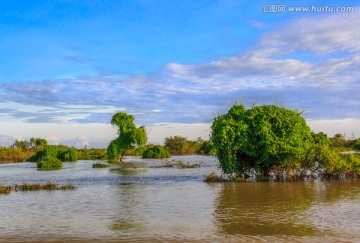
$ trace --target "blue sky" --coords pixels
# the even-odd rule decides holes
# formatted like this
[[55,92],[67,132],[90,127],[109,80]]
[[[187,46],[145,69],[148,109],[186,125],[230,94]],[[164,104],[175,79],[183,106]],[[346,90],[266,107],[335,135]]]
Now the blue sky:
[[[162,143],[164,136],[180,134],[192,138],[198,135],[208,139],[209,125],[214,117],[225,112],[236,102],[242,102],[249,106],[253,104],[276,104],[289,108],[303,110],[306,118],[315,131],[323,130],[331,135],[338,132],[360,137],[360,103],[358,99],[360,63],[359,2],[355,1],[338,2],[330,1],[282,1],[286,11],[272,13],[261,11],[273,5],[279,6],[276,1],[157,1],[153,0],[125,1],[9,1],[0,1],[0,144],[11,144],[14,139],[27,139],[32,136],[46,137],[52,143],[66,143],[71,145],[105,147],[117,131],[108,124],[112,114],[121,110],[135,115],[137,124],[148,126],[150,142]],[[288,9],[293,6],[308,7],[354,7],[352,12],[292,12]]]

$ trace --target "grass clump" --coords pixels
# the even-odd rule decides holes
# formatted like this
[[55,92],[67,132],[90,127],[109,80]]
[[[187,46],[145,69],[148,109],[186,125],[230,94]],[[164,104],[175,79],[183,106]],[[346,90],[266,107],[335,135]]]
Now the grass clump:
[[186,163],[181,160],[179,160],[178,163],[178,167],[181,168],[185,169],[190,168],[197,168],[202,167],[200,166],[204,163],[203,162],[191,163]]
[[10,186],[4,186],[0,184],[0,194],[8,194],[12,191],[12,187]]
[[224,176],[219,176],[215,173],[217,172],[211,172],[213,173],[208,174],[210,175],[204,176],[204,180],[202,181],[207,182],[229,182],[230,180],[223,177]]
[[34,191],[45,190],[49,191],[58,190],[73,190],[77,188],[72,184],[69,184],[59,185],[55,183],[49,182],[48,183],[42,184],[38,183],[34,184],[25,183],[20,185],[17,184],[13,186],[4,186],[0,184],[0,194],[8,194],[12,192],[13,191]]
[[110,166],[109,164],[105,163],[101,163],[97,162],[99,163],[94,163],[92,166],[92,168],[106,168]]
[[62,168],[63,165],[61,161],[58,159],[54,157],[50,156],[47,156],[41,159],[41,160],[37,162],[37,167],[40,168],[45,169]]
[[34,184],[25,183],[21,185],[15,185],[14,188],[15,191],[33,191],[46,190],[50,191],[55,190],[74,190],[76,187],[72,184],[59,185],[55,183],[51,182],[47,182],[49,183],[42,184],[38,183]]

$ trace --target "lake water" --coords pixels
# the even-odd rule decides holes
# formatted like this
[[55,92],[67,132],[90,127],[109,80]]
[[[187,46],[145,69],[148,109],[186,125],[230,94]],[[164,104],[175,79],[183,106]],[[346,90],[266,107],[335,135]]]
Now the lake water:
[[[145,242],[162,241],[181,242],[185,241],[200,242],[336,242],[360,242],[360,182],[356,181],[299,182],[293,183],[284,182],[260,183],[203,183],[203,176],[217,170],[215,158],[203,156],[173,157],[188,162],[204,161],[204,167],[192,169],[166,168],[156,168],[120,170],[111,168],[92,169],[93,161],[79,161],[75,163],[64,163],[64,169],[52,171],[37,170],[35,163],[0,164],[0,184],[7,185],[26,183],[37,183],[56,182],[60,184],[72,183],[78,188],[73,191],[53,191],[13,192],[8,195],[0,195],[0,242],[24,241],[33,242],[41,241],[104,242]],[[152,165],[160,165],[162,160],[145,160],[129,157],[127,161],[143,161]]]

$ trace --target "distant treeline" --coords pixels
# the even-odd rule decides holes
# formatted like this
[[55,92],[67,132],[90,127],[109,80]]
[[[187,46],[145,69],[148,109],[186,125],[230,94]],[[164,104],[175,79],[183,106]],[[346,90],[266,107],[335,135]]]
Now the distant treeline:
[[87,146],[81,149],[64,145],[48,145],[47,139],[37,138],[31,138],[30,141],[22,140],[16,140],[10,147],[0,146],[0,161],[5,162],[16,162],[31,161],[36,162],[40,160],[45,157],[53,157],[58,159],[61,161],[93,160],[103,160],[107,159],[107,149],[100,149],[94,148],[88,149]]
[[[62,161],[91,160],[108,160],[107,149],[105,148],[89,148],[86,146],[80,149],[63,145],[48,145],[48,141],[46,139],[38,138],[31,138],[30,141],[22,140],[16,140],[10,147],[0,146],[0,161],[5,162],[39,161],[42,158],[48,156],[54,157]],[[143,147],[134,148],[126,152],[126,155],[135,156],[143,156],[144,152],[147,157],[159,158],[163,158],[169,155],[186,155],[197,154],[210,155],[214,154],[214,149],[212,143],[209,141],[199,138],[193,141],[181,136],[173,136],[165,138],[164,146],[160,145],[149,144]]]
[[[63,145],[48,145],[47,139],[37,138],[31,138],[30,141],[20,140],[16,140],[10,147],[0,146],[0,161],[5,162],[12,162],[35,161],[39,160],[39,157],[50,153],[62,161],[87,160],[107,160],[107,148],[87,148],[87,145],[80,149]],[[164,145],[159,145],[149,144],[144,147],[135,148],[127,151],[126,155],[135,156],[143,156],[144,152],[152,148],[144,155],[156,158],[166,157],[167,152],[171,155],[190,155],[194,154],[211,155],[215,154],[214,146],[210,141],[199,138],[195,140],[190,140],[185,137],[179,136],[171,136],[166,138],[165,137]],[[337,134],[329,139],[332,147],[344,151],[355,150],[360,152],[360,138],[346,138],[346,136],[341,134]],[[161,155],[155,155],[156,151],[160,151]]]

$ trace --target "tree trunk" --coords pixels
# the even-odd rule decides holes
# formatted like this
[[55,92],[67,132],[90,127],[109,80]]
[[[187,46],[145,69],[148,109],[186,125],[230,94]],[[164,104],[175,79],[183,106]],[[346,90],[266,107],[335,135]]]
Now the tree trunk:
[[120,160],[121,163],[123,160],[124,155],[125,157],[126,149],[121,155],[119,160]]

